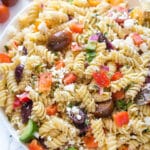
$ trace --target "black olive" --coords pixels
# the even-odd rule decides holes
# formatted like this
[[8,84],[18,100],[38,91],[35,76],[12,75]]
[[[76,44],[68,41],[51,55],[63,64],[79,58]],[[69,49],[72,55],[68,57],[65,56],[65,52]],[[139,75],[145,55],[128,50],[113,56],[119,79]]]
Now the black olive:
[[99,37],[98,40],[98,42],[105,42],[108,50],[113,49],[114,48],[110,41],[109,41],[105,35],[101,33],[97,33]]
[[[75,114],[71,112],[70,116],[73,121],[74,124],[78,127],[82,126],[85,122],[86,116],[86,115],[80,108],[79,110],[79,114]],[[79,119],[78,116],[82,117]]]
[[29,118],[31,115],[32,107],[33,103],[30,99],[29,101],[22,104],[21,109],[21,113],[22,121],[23,123],[27,123],[29,119]]
[[23,50],[23,55],[27,55],[28,54],[27,49],[24,45]]
[[24,68],[24,65],[20,64],[22,65],[18,65],[15,70],[15,77],[17,82],[19,82],[21,80]]
[[68,31],[60,31],[52,35],[48,38],[47,46],[48,50],[55,51],[60,51],[67,47],[71,42],[72,40],[72,33]]

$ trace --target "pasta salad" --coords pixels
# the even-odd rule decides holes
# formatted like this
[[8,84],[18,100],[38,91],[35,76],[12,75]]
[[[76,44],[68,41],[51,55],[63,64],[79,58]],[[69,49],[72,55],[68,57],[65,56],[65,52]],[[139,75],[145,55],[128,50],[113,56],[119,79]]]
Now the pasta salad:
[[[13,27],[9,33],[10,39],[4,44],[5,52],[0,52],[0,72],[1,76],[0,85],[0,104],[12,125],[16,129],[21,141],[27,144],[30,150],[86,150],[90,149],[99,150],[149,150],[150,144],[150,76],[149,72],[150,52],[150,29],[141,25],[142,18],[139,11],[129,9],[126,2],[113,6],[108,2],[104,1],[90,0],[75,0],[71,1],[59,0],[47,0],[39,1],[35,0],[28,11],[18,17],[19,28]],[[139,15],[138,19],[136,13]]]

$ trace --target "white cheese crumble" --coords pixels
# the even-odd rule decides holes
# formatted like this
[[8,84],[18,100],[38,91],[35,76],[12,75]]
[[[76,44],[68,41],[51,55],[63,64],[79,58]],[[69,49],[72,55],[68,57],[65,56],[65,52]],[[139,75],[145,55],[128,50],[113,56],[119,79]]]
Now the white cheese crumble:
[[23,46],[18,46],[18,51],[23,51]]
[[123,47],[121,45],[123,44],[124,40],[118,39],[114,39],[112,42],[112,43],[115,48],[119,48],[120,46]]
[[64,90],[72,92],[74,92],[75,86],[74,84],[70,84],[65,86],[64,85]]
[[38,30],[42,33],[46,34],[48,31],[48,30],[47,26],[45,22],[41,22],[38,27]]
[[132,27],[133,26],[135,22],[134,19],[128,19],[124,21],[124,28],[128,29]]
[[62,68],[58,70],[57,71],[55,67],[52,67],[51,70],[53,78],[52,79],[53,82],[57,82],[58,81],[60,83],[62,83],[62,79],[63,79],[66,73],[68,73],[68,71],[64,68]]
[[49,135],[47,139],[48,141],[52,141],[52,139]]
[[32,87],[30,86],[26,86],[25,89],[26,92],[28,92],[32,90]]
[[148,49],[148,47],[146,43],[142,43],[141,45],[140,43],[140,49],[144,52],[146,52]]
[[34,135],[36,138],[39,138],[40,136],[38,132],[35,132]]
[[79,120],[81,120],[82,117],[78,114],[77,116],[76,114],[76,118]]
[[144,120],[145,124],[149,126],[150,126],[150,117],[145,117]]
[[27,60],[27,56],[20,56],[20,60],[21,64],[25,65],[25,64]]
[[75,106],[73,106],[71,111],[75,114],[78,114],[79,113],[79,109]]

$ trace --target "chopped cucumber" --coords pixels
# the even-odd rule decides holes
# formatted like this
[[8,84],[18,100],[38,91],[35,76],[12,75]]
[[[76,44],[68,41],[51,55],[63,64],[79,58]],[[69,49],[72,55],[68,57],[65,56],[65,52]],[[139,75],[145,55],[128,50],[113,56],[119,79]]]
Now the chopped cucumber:
[[96,49],[97,43],[93,41],[92,41],[88,42],[88,43],[85,48],[90,51],[94,51]]
[[31,120],[29,120],[26,127],[20,137],[20,139],[21,141],[27,143],[25,142],[29,142],[34,136],[34,134],[38,129],[38,128],[36,124],[36,123]]

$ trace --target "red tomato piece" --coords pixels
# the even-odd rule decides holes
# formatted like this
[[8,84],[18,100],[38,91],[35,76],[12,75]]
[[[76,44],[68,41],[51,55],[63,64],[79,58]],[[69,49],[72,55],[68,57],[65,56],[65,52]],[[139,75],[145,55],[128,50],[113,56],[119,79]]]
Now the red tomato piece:
[[84,142],[88,149],[89,148],[97,148],[98,146],[98,142],[95,142],[95,140],[93,136],[93,135],[89,136],[85,136],[83,139]]
[[0,63],[10,63],[11,62],[11,58],[6,54],[4,53],[0,53]]
[[119,112],[113,115],[113,118],[115,123],[118,127],[122,127],[123,125],[127,125],[129,121],[129,117],[128,112],[124,111],[123,112]]
[[16,97],[14,101],[13,106],[14,109],[21,106],[21,102],[20,102],[19,98]]
[[113,81],[119,80],[119,79],[123,77],[123,74],[122,73],[118,71],[119,72],[115,72],[111,79]]
[[65,67],[65,63],[61,60],[60,60],[56,62],[56,67],[55,65],[56,69],[57,70],[58,70],[64,67]]
[[132,38],[136,46],[137,45],[138,46],[144,42],[144,41],[141,36],[137,33],[134,33],[132,36]]
[[77,76],[75,74],[71,73],[70,73],[66,75],[63,80],[64,84],[67,85],[73,83],[77,80]]
[[3,23],[7,21],[10,15],[10,13],[8,7],[7,7],[4,5],[0,4],[0,23]]
[[28,100],[30,100],[29,95],[27,92],[25,92],[21,94],[16,96],[22,104],[23,103],[30,101]]
[[33,139],[35,140],[31,140],[33,141],[28,145],[29,150],[44,150],[40,144],[38,144],[37,140]]
[[38,87],[40,92],[45,92],[50,90],[52,82],[52,74],[48,72],[40,74],[40,77],[38,83]]
[[115,100],[119,100],[124,99],[125,95],[125,94],[124,90],[119,90],[121,91],[117,91],[115,94],[114,92],[112,96]]
[[53,105],[51,105],[46,108],[46,111],[48,115],[55,115],[57,112],[57,105],[55,104]]
[[77,45],[79,44],[75,42],[72,42],[71,46],[71,50],[74,51],[78,51],[82,50],[81,46]]
[[109,87],[110,83],[110,79],[108,77],[106,72],[104,71],[99,71],[101,72],[97,72],[93,73],[93,77],[97,84],[101,87]]
[[82,33],[83,32],[83,28],[84,28],[83,24],[77,23],[72,23],[70,26],[70,30],[73,32],[78,33]]

